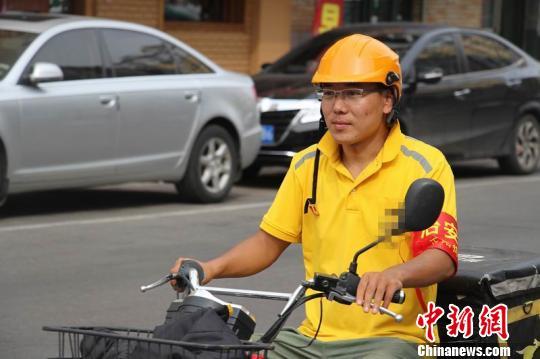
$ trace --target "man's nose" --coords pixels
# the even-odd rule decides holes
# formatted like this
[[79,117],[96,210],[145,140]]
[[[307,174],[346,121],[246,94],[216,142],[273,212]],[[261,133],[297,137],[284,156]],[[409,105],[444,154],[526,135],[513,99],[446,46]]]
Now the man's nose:
[[343,93],[339,92],[338,92],[334,98],[333,107],[334,112],[344,112],[346,108],[346,101],[344,96]]

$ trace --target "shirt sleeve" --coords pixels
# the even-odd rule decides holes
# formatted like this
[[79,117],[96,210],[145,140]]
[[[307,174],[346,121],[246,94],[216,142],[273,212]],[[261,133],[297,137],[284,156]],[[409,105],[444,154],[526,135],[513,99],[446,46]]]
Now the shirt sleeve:
[[448,254],[454,263],[455,271],[457,271],[458,263],[458,230],[457,217],[456,198],[454,178],[451,168],[447,161],[443,160],[439,166],[435,169],[430,177],[438,182],[443,186],[445,197],[443,206],[439,217],[431,227],[425,230],[412,233],[412,243],[413,255],[416,256],[428,249],[435,248],[443,251]]
[[284,179],[270,208],[264,216],[260,225],[260,229],[268,233],[273,236],[285,241],[293,243],[301,243],[301,234],[303,210],[303,190],[292,163]]

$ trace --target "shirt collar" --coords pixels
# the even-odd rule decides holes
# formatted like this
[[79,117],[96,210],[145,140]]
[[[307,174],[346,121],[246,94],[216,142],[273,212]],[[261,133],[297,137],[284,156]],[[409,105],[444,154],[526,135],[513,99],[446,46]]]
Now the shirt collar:
[[382,161],[387,162],[392,161],[397,155],[400,151],[405,137],[401,131],[399,122],[396,122],[394,126],[391,129],[383,147],[382,152]]
[[340,159],[340,151],[339,146],[334,140],[329,131],[326,132],[321,139],[318,144],[318,149],[332,162],[338,162]]
[[[388,162],[393,160],[399,152],[405,136],[401,131],[399,122],[397,122],[391,129],[380,154],[382,157],[382,162]],[[330,160],[332,162],[340,162],[340,152],[339,145],[334,140],[328,130],[319,142],[318,147],[322,153],[326,155]]]

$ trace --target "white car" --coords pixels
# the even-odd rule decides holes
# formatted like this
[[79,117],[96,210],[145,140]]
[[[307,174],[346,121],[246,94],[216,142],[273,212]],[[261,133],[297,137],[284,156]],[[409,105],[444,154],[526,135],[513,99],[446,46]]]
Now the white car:
[[178,190],[187,199],[199,202],[216,202],[224,199],[242,170],[255,159],[261,143],[261,128],[253,82],[248,76],[223,70],[203,55],[171,36],[152,28],[124,22],[85,17],[7,12],[0,15],[0,200],[4,201],[8,194],[49,189],[93,186],[134,181],[165,181],[175,183]]

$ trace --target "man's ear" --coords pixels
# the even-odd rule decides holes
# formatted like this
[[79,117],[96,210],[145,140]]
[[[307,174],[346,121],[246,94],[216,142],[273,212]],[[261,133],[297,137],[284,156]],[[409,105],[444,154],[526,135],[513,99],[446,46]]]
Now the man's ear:
[[384,96],[384,105],[383,112],[386,117],[385,119],[386,125],[391,128],[396,121],[398,117],[398,109],[395,103],[394,102],[396,97],[394,95],[392,91],[385,91]]
[[391,92],[392,91],[385,91],[384,94],[384,105],[383,110],[384,114],[388,114],[393,110],[394,104],[394,97]]

